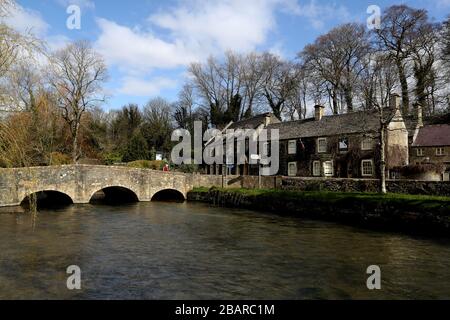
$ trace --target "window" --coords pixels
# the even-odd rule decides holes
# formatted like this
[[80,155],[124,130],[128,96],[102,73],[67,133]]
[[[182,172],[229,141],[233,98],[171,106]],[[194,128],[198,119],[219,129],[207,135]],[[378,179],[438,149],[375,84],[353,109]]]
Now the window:
[[347,152],[349,149],[349,143],[348,138],[341,138],[339,141],[339,151],[342,152]]
[[314,161],[313,164],[313,176],[317,177],[321,176],[321,162],[319,161]]
[[288,164],[288,176],[296,176],[297,174],[297,164],[296,162],[292,162]]
[[323,165],[324,169],[324,176],[327,177],[332,177],[334,176],[334,172],[333,163],[332,161],[327,161],[326,163],[325,161]]
[[362,163],[362,176],[366,177],[373,176],[374,174],[374,165],[373,160],[363,160]]
[[422,148],[418,148],[417,150],[416,148],[417,154],[418,157],[423,157],[424,155],[424,150]]
[[445,152],[444,148],[437,148],[436,151],[436,156],[444,156],[445,154]]
[[373,150],[374,145],[373,140],[372,138],[365,138],[362,140],[362,144],[361,149],[365,151],[369,150]]
[[297,153],[297,142],[294,140],[290,141],[289,140],[288,147],[288,153],[289,155],[293,155]]
[[262,155],[267,156],[269,156],[269,144],[270,143],[267,142],[263,143],[262,151]]
[[327,151],[327,139],[325,138],[319,138],[318,141],[318,153],[326,153]]

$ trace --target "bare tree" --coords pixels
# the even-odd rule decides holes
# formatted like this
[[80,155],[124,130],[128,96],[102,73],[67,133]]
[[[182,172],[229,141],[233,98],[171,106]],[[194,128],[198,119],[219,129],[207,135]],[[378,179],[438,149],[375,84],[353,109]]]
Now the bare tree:
[[32,111],[36,109],[38,96],[43,90],[44,85],[41,72],[33,64],[21,62],[12,67],[12,72],[8,72],[7,83],[7,88],[8,94],[14,102],[18,109],[28,111]]
[[169,102],[162,98],[154,98],[145,105],[143,112],[143,126],[142,131],[144,136],[147,141],[149,148],[158,149],[168,152],[170,150],[171,142],[170,138],[173,130],[172,117],[172,107]]
[[72,140],[72,158],[75,164],[80,157],[79,146],[79,135],[81,119],[86,110],[99,104],[105,101],[105,97],[102,92],[102,85],[107,79],[107,67],[102,57],[96,52],[92,48],[89,42],[85,41],[80,41],[68,45],[67,47],[55,53],[51,58],[51,68],[49,76],[49,81],[56,94],[58,106],[61,110],[62,116],[69,127]]
[[338,100],[344,100],[347,107],[347,111],[353,111],[354,84],[359,75],[362,71],[362,60],[366,54],[370,51],[370,47],[367,34],[363,25],[354,23],[349,23],[335,28],[326,34],[319,37],[314,43],[307,46],[299,55],[308,69],[310,73],[314,72],[322,79],[322,83],[328,92],[331,99],[332,109],[334,114],[338,114],[341,104]]
[[178,95],[178,100],[174,106],[175,111],[174,112],[174,118],[179,128],[182,128],[191,131],[193,130],[194,115],[193,115],[196,102],[195,101],[194,89],[191,84],[187,83],[182,88]]
[[263,63],[262,65],[264,73],[263,95],[275,116],[281,120],[284,109],[288,100],[295,96],[298,85],[300,75],[299,68],[290,62],[284,61],[275,55],[268,53],[263,53]]
[[255,53],[249,53],[245,58],[243,65],[243,80],[245,88],[244,89],[244,99],[243,104],[246,108],[242,116],[242,117],[247,118],[252,116],[255,108],[255,104],[259,101],[262,95],[264,84],[264,80],[263,59],[262,55]]
[[[439,28],[437,24],[426,23],[419,27],[414,47],[412,50],[412,55],[414,76],[416,80],[415,92],[417,101],[429,114],[433,114],[435,112],[436,106],[434,95],[435,82],[436,78],[435,66],[437,59],[436,53],[438,41],[438,34]],[[428,105],[428,96],[431,95],[431,103]]]
[[410,98],[407,71],[407,63],[415,47],[417,38],[420,34],[420,30],[424,25],[428,24],[428,16],[426,10],[419,10],[411,8],[405,5],[395,5],[390,7],[384,12],[380,29],[376,30],[376,38],[379,49],[383,52],[388,54],[390,58],[396,63],[399,79],[401,85],[403,105],[403,114],[406,115],[409,113]]

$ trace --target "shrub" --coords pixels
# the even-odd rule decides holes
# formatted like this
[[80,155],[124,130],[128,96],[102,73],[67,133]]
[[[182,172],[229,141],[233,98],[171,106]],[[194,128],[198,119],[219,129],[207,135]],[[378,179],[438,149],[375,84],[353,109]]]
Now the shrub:
[[103,159],[105,164],[108,165],[112,165],[123,162],[122,161],[122,155],[118,152],[110,152],[112,153],[107,153],[103,154]]
[[140,159],[148,159],[149,155],[149,151],[147,142],[144,137],[140,131],[137,131],[133,136],[129,142],[126,149],[123,159],[124,162],[130,162],[137,161]]
[[184,164],[176,167],[176,171],[184,173],[195,173],[199,172],[199,166],[197,165],[188,165]]
[[164,161],[156,161],[142,160],[138,160],[136,161],[135,161],[127,163],[127,166],[130,167],[143,169],[162,170],[165,163]]
[[65,154],[58,152],[54,152],[50,154],[50,158],[49,165],[67,165],[72,163],[72,158],[69,156]]
[[431,163],[427,164],[419,164],[402,167],[395,169],[397,170],[404,176],[406,177],[413,176],[426,173],[436,173],[440,174],[444,172],[445,168],[446,167],[442,164],[434,164]]

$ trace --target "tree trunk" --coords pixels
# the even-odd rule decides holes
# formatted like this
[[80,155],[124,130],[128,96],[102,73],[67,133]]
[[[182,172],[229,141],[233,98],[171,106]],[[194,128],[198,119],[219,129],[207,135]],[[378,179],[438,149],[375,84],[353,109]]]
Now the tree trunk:
[[78,162],[78,152],[79,154],[78,148],[78,144],[79,128],[79,124],[78,121],[75,125],[74,131],[73,134],[73,142],[72,159],[74,164],[77,164]]
[[385,142],[385,129],[386,129],[384,124],[381,125],[380,140],[380,193],[383,194],[387,194],[386,179],[386,164],[385,153],[386,149]]
[[415,91],[418,103],[424,108],[427,106],[426,82],[426,77],[427,75],[426,70],[419,65],[416,64],[414,68],[414,75],[416,79],[416,86]]
[[339,106],[338,102],[337,91],[335,90],[333,90],[332,95],[333,112],[334,115],[338,115],[339,113]]
[[353,107],[353,102],[352,91],[348,86],[344,91],[345,99],[347,107],[347,112],[349,113],[353,112],[354,108]]
[[403,105],[402,111],[404,116],[407,116],[409,113],[409,99],[408,84],[404,66],[402,61],[398,59],[397,64],[397,66],[399,74],[399,79],[401,84],[402,94],[402,107]]

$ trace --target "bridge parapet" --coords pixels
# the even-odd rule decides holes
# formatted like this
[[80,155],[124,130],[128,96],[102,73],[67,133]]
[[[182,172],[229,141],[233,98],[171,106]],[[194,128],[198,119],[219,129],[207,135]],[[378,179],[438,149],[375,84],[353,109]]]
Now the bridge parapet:
[[89,203],[93,195],[97,192],[109,187],[119,187],[127,189],[135,193],[139,201],[150,201],[157,192],[164,190],[176,190],[186,197],[188,192],[194,187],[194,180],[192,175],[179,173],[157,171],[145,169],[111,166],[77,165],[40,167],[5,169],[0,169],[0,207],[19,205],[30,194],[43,191],[55,191],[63,193],[70,197],[74,203],[79,204]]

